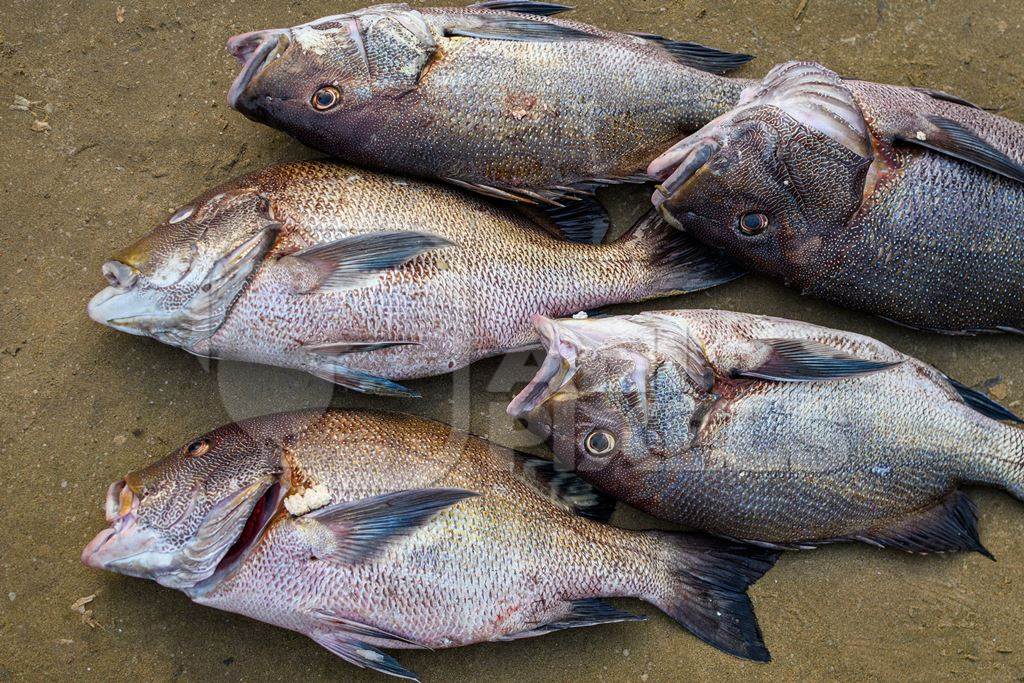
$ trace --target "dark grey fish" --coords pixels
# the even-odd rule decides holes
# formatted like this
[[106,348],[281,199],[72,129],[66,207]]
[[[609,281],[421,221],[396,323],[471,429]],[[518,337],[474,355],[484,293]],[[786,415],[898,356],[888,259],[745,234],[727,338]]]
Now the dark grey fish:
[[413,7],[403,4],[380,5],[290,28],[259,31],[231,38],[229,49],[244,65],[229,94],[230,105],[250,118],[285,131],[306,144],[360,165],[406,174],[444,179],[478,192],[547,209],[562,222],[567,237],[582,241],[599,241],[609,224],[603,210],[593,200],[595,190],[606,185],[644,181],[647,164],[673,141],[728,110],[738,98],[742,83],[719,76],[751,58],[654,35],[617,33],[551,17],[570,8],[525,0],[498,0],[461,8]]
[[653,199],[667,218],[705,243],[718,248],[749,269],[781,279],[801,292],[886,317],[908,326],[951,333],[1022,331],[1024,322],[1024,126],[973,107],[945,93],[842,79],[820,65],[795,62],[775,67],[763,82],[746,90],[738,107],[677,145],[653,163],[649,172],[664,182]]
[[938,370],[868,337],[794,321],[727,311],[693,310],[582,320],[537,320],[549,354],[534,380],[509,406],[509,413],[550,438],[557,460],[606,492],[655,516],[728,537],[793,548],[851,539],[917,553],[972,550],[989,555],[979,540],[975,507],[959,487],[971,484],[994,485],[1024,499],[1024,431],[1017,417],[982,394],[953,381]]

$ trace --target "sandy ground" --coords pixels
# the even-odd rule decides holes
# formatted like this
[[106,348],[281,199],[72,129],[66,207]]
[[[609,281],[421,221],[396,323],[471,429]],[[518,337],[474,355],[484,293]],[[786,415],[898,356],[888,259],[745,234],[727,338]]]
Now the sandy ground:
[[[98,327],[85,315],[85,302],[101,285],[99,267],[112,251],[148,230],[176,207],[213,184],[277,160],[314,156],[310,151],[227,110],[223,98],[236,67],[222,49],[227,37],[247,30],[292,24],[359,6],[349,1],[274,2],[125,0],[122,23],[114,1],[3,0],[0,4],[0,441],[0,680],[49,678],[186,680],[371,679],[375,676],[347,666],[302,636],[191,604],[183,595],[149,582],[88,570],[79,563],[80,548],[103,524],[101,505],[106,485],[190,437],[236,417],[328,401],[331,388],[303,375],[231,364],[208,368],[179,350]],[[645,604],[623,602],[653,616],[649,623],[616,625],[451,651],[402,653],[401,660],[428,680],[522,680],[904,679],[954,678],[1024,680],[1024,507],[1001,493],[977,491],[983,540],[1000,560],[995,564],[977,555],[919,558],[852,545],[790,554],[752,591],[775,662],[767,666],[741,662],[706,647]],[[946,89],[1017,119],[1024,118],[1023,2],[870,0],[621,2],[578,1],[577,18],[616,29],[658,32],[759,55],[744,73],[758,76],[774,63],[793,58],[819,59],[845,75]],[[797,296],[777,285],[753,278],[662,306],[712,306],[802,319],[870,334],[938,366],[972,386],[996,379],[994,391],[1009,405],[1024,408],[1024,345],[1019,338],[954,339],[915,333]],[[501,412],[513,387],[494,381],[497,360],[447,378],[413,383],[425,396],[463,396],[458,401],[380,401],[335,391],[333,404],[387,406],[458,422],[509,446],[525,443]],[[51,130],[33,132],[33,114],[7,109],[16,96],[26,97]],[[69,607],[80,597],[93,595],[94,629]],[[636,212],[644,196],[619,197],[620,213]],[[622,512],[620,522],[643,523],[634,513]]]

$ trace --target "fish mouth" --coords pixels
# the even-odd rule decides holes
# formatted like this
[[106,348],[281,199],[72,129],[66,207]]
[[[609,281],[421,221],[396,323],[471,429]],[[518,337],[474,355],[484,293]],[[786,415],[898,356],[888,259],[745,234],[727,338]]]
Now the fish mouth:
[[532,321],[542,344],[547,352],[545,359],[532,380],[527,385],[510,403],[507,408],[508,415],[525,422],[529,425],[535,423],[530,418],[539,408],[570,383],[576,373],[577,346],[566,338],[566,331],[556,321],[541,315],[534,315]]
[[99,323],[120,331],[139,336],[150,336],[147,323],[154,321],[154,314],[151,306],[133,290],[115,286],[108,286],[92,297],[88,304],[87,311],[90,318]]
[[678,203],[684,188],[708,163],[711,159],[722,147],[721,143],[713,138],[702,138],[694,140],[687,138],[653,161],[648,168],[648,175],[660,181],[652,197],[653,205],[664,213],[663,205]]
[[105,516],[110,526],[97,534],[84,548],[81,557],[83,564],[92,568],[108,570],[142,578],[151,578],[150,573],[142,568],[135,560],[151,552],[158,541],[156,534],[150,529],[141,528],[138,524],[137,510],[140,501],[125,479],[111,485],[108,489],[105,505]]
[[242,66],[241,70],[231,85],[227,98],[229,107],[240,112],[241,97],[252,81],[265,67],[281,56],[291,43],[290,29],[269,29],[241,34],[230,38],[227,44],[227,51],[237,59]]

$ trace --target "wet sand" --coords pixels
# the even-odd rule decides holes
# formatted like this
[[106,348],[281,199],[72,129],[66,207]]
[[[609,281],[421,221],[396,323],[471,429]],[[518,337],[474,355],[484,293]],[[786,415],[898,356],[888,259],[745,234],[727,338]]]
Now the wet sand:
[[[0,679],[149,680],[384,680],[345,664],[303,636],[189,603],[186,596],[153,583],[87,569],[78,562],[82,546],[104,525],[101,507],[107,484],[193,436],[237,417],[309,405],[392,407],[452,422],[510,446],[531,445],[504,417],[503,407],[529,370],[525,356],[483,362],[452,377],[410,383],[431,400],[399,401],[359,397],[295,373],[228,363],[209,367],[176,349],[97,326],[85,314],[85,302],[102,284],[99,267],[107,257],[209,186],[274,161],[317,156],[284,136],[229,112],[223,99],[236,67],[223,50],[226,37],[248,30],[287,25],[360,6],[350,1],[273,2],[124,0],[123,22],[117,22],[117,3],[4,0],[0,22],[0,466],[4,474],[0,512]],[[1024,506],[1001,493],[975,490],[983,541],[999,559],[995,564],[976,554],[922,558],[849,545],[788,554],[752,592],[774,663],[744,663],[705,646],[652,608],[633,600],[620,604],[652,616],[647,624],[620,624],[450,651],[399,653],[402,662],[428,680],[709,680],[1024,679]],[[846,76],[940,88],[1024,120],[1024,3],[872,0],[619,2],[579,0],[576,18],[616,29],[657,32],[759,56],[742,74],[757,77],[779,60],[818,59]],[[947,338],[911,331],[801,297],[771,282],[750,278],[708,293],[658,303],[656,307],[714,307],[786,316],[870,334],[935,365],[973,387],[988,382],[1006,405],[1024,411],[1024,339],[1007,337]],[[611,194],[621,224],[640,211],[644,193]],[[34,114],[7,109],[17,95],[27,99],[52,130],[33,132]],[[93,593],[91,628],[70,605]],[[648,522],[622,509],[615,520],[631,526]]]

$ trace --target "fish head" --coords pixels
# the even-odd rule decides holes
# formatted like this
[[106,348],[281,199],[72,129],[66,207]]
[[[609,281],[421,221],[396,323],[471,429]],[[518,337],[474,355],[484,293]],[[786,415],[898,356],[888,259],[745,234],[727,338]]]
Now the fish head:
[[681,440],[688,442],[690,418],[697,410],[706,378],[695,378],[687,365],[687,350],[680,348],[680,333],[667,326],[650,323],[646,316],[625,316],[576,320],[551,320],[537,315],[533,321],[548,354],[533,380],[510,403],[507,413],[547,440],[560,466],[612,482],[663,459],[677,448]]
[[422,14],[404,5],[377,5],[347,14],[326,17],[288,29],[274,29],[244,34],[230,39],[228,49],[243,66],[229,92],[229,105],[251,119],[285,131],[310,146],[340,152],[335,143],[340,139],[355,143],[364,134],[368,136],[380,117],[380,99],[394,99],[414,88],[437,46],[434,34]]
[[274,242],[280,224],[273,220],[270,202],[252,189],[240,188],[209,196],[184,207],[155,229],[105,263],[101,269],[109,285],[93,297],[88,306],[88,313],[95,321],[121,331],[151,337],[201,355],[211,355],[207,343],[226,318],[233,304]]
[[864,202],[866,178],[874,156],[867,126],[848,89],[833,73],[828,81],[819,68],[809,71],[797,62],[790,70],[774,69],[764,83],[746,88],[736,108],[715,120],[656,159],[647,172],[660,183],[652,199],[668,222],[752,269],[785,278],[795,264],[800,265],[830,237],[841,232]]
[[130,474],[108,487],[105,509],[108,526],[86,546],[81,556],[84,565],[145,579],[188,592],[225,569],[253,545],[278,510],[286,488],[283,484],[280,447],[235,423],[212,432],[185,445],[155,463]]

